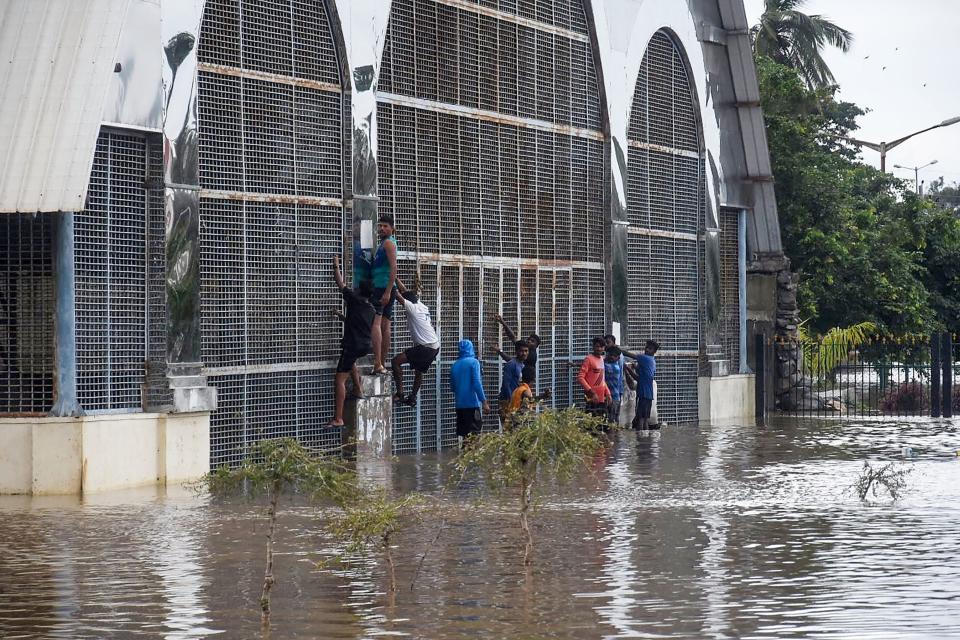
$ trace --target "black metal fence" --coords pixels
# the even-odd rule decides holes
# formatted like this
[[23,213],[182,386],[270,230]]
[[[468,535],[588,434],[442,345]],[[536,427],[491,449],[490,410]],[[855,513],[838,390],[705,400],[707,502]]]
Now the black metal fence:
[[[788,415],[825,417],[914,416],[948,417],[960,412],[960,389],[954,389],[953,380],[960,371],[956,364],[960,357],[957,338],[949,332],[926,336],[908,336],[896,338],[878,338],[855,344],[848,341],[826,339],[818,340],[762,340],[766,363],[774,369],[766,378],[773,381],[773,391],[764,393],[762,384],[758,388],[758,398],[767,398],[767,407]],[[764,408],[758,400],[758,416]]]

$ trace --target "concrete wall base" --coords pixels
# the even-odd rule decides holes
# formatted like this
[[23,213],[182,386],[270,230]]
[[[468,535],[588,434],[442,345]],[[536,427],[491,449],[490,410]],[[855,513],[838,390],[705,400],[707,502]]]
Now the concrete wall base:
[[698,378],[699,404],[699,418],[702,424],[730,424],[751,425],[755,423],[755,376],[751,374],[740,374],[721,377],[702,377]]
[[392,454],[392,419],[393,411],[391,378],[385,375],[361,375],[364,399],[347,401],[344,418],[345,426],[344,434],[345,441],[354,443],[358,462],[368,458],[375,459],[389,458]]
[[181,414],[137,413],[87,416],[71,418],[50,417],[32,418],[0,418],[0,494],[25,494],[38,495],[83,494],[148,485],[180,483],[198,478],[209,470],[210,440],[210,412]]

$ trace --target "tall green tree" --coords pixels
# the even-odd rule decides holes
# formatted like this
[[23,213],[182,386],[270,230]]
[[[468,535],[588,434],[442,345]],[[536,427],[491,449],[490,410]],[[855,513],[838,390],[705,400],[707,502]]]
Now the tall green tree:
[[856,160],[857,150],[842,138],[856,129],[856,118],[864,113],[855,105],[834,100],[833,88],[809,89],[796,70],[760,56],[757,65],[785,251],[801,275],[799,295],[802,316],[808,320],[812,333],[825,333],[831,329],[869,321],[884,331],[900,333],[927,330],[937,319],[928,289],[930,280],[924,253],[928,244],[929,225],[924,221],[929,204],[919,199],[903,182]]
[[809,15],[801,11],[807,0],[765,0],[765,7],[759,23],[751,29],[755,53],[796,70],[811,89],[824,87],[835,84],[835,79],[821,53],[826,45],[835,46],[845,52],[849,51],[853,41],[853,34],[821,15]]

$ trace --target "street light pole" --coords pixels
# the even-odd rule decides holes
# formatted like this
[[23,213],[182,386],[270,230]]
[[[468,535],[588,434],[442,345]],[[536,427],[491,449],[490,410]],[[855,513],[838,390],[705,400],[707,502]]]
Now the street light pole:
[[907,170],[913,170],[915,173],[915,185],[916,191],[918,196],[922,195],[921,193],[919,179],[919,171],[926,168],[937,164],[939,160],[934,160],[925,165],[911,167],[899,165],[894,165],[895,168]]
[[940,123],[897,139],[891,142],[885,142],[875,143],[847,137],[843,136],[852,142],[876,151],[880,153],[880,168],[882,172],[886,172],[886,153],[913,137],[934,129],[950,126],[954,124],[960,123],[960,116],[945,120]]

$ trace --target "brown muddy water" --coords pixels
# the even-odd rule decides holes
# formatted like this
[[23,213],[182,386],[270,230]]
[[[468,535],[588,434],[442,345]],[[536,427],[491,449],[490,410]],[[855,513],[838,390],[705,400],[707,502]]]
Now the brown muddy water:
[[[960,457],[960,428],[948,422],[780,422],[765,430],[748,427],[680,427],[644,434],[620,433],[610,453],[596,460],[594,476],[572,489],[546,496],[534,520],[535,564],[528,572],[522,566],[519,532],[514,516],[503,506],[475,503],[468,487],[444,497],[462,504],[424,560],[416,582],[410,585],[417,562],[437,532],[431,520],[400,535],[395,552],[400,590],[390,601],[384,566],[377,555],[317,567],[340,552],[320,527],[321,514],[305,504],[291,504],[281,516],[272,638],[616,638],[697,637],[909,638],[960,637]],[[264,551],[263,509],[245,502],[214,502],[187,492],[149,490],[73,498],[0,497],[0,638],[261,638],[257,610]],[[402,490],[439,491],[449,473],[450,454],[413,456],[365,470]],[[864,461],[897,461],[910,470],[907,494],[897,503],[862,504],[850,489]],[[904,459],[903,446],[911,447],[916,456]]]

